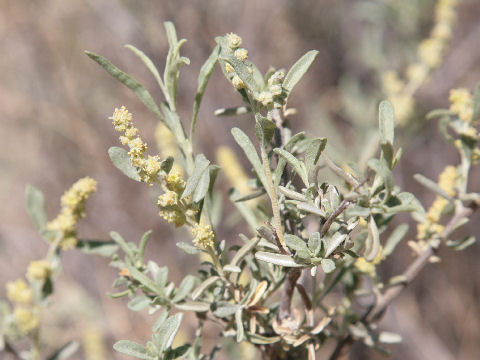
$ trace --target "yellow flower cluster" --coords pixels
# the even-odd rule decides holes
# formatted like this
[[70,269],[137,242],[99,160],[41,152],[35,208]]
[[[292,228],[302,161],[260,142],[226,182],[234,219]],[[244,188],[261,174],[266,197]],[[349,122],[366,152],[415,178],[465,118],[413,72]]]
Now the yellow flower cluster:
[[7,282],[6,286],[7,294],[7,298],[11,301],[17,303],[21,303],[23,304],[28,303],[32,300],[33,296],[33,292],[29,285],[22,279],[18,279],[13,282]]
[[157,204],[159,208],[159,215],[169,223],[174,223],[178,227],[184,225],[186,221],[186,212],[188,205],[180,203],[180,197],[185,187],[185,183],[180,174],[176,172],[170,172],[164,179],[165,185],[168,190],[158,198]]
[[36,281],[43,281],[49,277],[51,276],[52,270],[51,266],[49,262],[45,260],[39,260],[35,261],[31,261],[27,270],[26,278],[31,282]]
[[195,224],[191,231],[193,236],[194,236],[193,242],[195,246],[203,248],[213,247],[215,243],[215,236],[212,230],[211,229],[210,225],[207,225]]
[[371,278],[375,278],[376,274],[376,265],[380,264],[385,258],[382,251],[382,247],[380,247],[376,257],[371,261],[366,260],[364,257],[361,257],[356,260],[354,264],[355,268],[356,268],[361,272],[371,277]]
[[39,327],[39,310],[36,306],[32,306],[31,303],[33,299],[33,289],[22,279],[18,279],[13,282],[6,283],[7,297],[15,306],[13,313],[13,316],[16,326],[20,332],[25,335]]
[[[155,138],[158,150],[162,158],[172,157],[176,160],[182,157],[178,149],[176,139],[172,132],[166,127],[163,123],[159,122],[155,129]],[[181,176],[183,173],[183,168],[175,161],[171,170],[172,171],[180,174]]]
[[111,119],[115,129],[123,134],[120,138],[121,143],[128,146],[130,159],[132,165],[137,168],[141,180],[151,185],[157,180],[157,175],[160,170],[160,160],[158,156],[149,156],[146,160],[145,155],[147,146],[138,134],[138,129],[133,126],[132,119],[132,114],[123,105],[120,109],[116,108]]
[[416,91],[428,78],[430,72],[441,64],[442,58],[452,36],[452,28],[456,19],[455,7],[459,0],[438,0],[435,9],[435,22],[429,37],[420,43],[417,50],[419,61],[410,65],[405,71],[406,81],[401,80],[395,71],[387,71],[382,76],[382,87],[385,94],[394,106],[397,120],[400,124],[404,124],[408,119],[413,111],[414,105],[413,95]]
[[21,333],[25,335],[33,331],[39,327],[40,319],[40,312],[38,307],[29,308],[19,307],[15,307],[14,313],[15,323]]
[[449,100],[451,104],[450,106],[450,110],[456,113],[461,120],[467,123],[472,120],[473,112],[473,98],[469,90],[462,88],[458,89],[452,89],[450,92]]
[[[48,223],[46,227],[48,231],[60,232],[62,239],[59,245],[65,250],[73,247],[77,244],[76,233],[76,225],[77,221],[85,216],[85,203],[90,194],[96,191],[97,185],[96,181],[89,177],[85,177],[74,183],[70,189],[65,192],[61,199],[61,210],[59,214],[55,219]],[[56,236],[52,236],[50,240],[53,241]]]
[[[437,196],[433,203],[427,212],[426,217],[426,221],[417,225],[417,239],[421,240],[429,238],[432,234],[438,234],[442,232],[445,227],[439,223],[443,212],[449,203],[449,201],[441,196]],[[441,189],[445,191],[448,195],[453,197],[456,193],[455,188],[458,175],[457,167],[451,166],[447,166],[439,176],[438,184]]]

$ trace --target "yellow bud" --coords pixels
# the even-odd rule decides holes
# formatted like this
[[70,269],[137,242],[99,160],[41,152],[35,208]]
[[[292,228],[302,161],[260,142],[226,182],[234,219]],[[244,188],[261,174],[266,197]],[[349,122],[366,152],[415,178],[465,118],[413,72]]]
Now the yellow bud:
[[235,49],[239,47],[242,43],[242,41],[241,37],[236,34],[232,33],[228,33],[226,36],[227,42],[227,46],[231,48],[231,49]]
[[43,281],[49,277],[51,275],[52,271],[51,265],[45,260],[40,260],[36,261],[31,261],[28,267],[26,276],[28,280],[33,281]]
[[13,282],[7,282],[6,287],[7,294],[7,298],[11,301],[17,303],[28,303],[32,300],[33,296],[33,291],[23,279],[18,279]]
[[248,58],[248,51],[245,49],[241,48],[236,50],[235,49],[234,55],[238,60],[242,61],[246,61]]

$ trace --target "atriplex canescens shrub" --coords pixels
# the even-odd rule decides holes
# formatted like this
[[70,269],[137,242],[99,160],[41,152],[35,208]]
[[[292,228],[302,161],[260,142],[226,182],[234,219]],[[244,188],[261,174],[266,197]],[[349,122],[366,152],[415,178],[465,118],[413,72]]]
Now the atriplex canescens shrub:
[[[96,181],[87,177],[78,181],[61,198],[61,213],[51,221],[46,220],[43,193],[31,186],[27,188],[27,209],[39,233],[50,245],[46,258],[31,262],[25,277],[6,284],[8,302],[1,302],[2,349],[21,359],[39,359],[45,357],[40,329],[40,313],[48,302],[59,269],[61,251],[73,248],[107,257],[118,271],[113,298],[130,297],[128,307],[135,312],[147,308],[157,319],[152,328],[152,339],[144,345],[122,339],[113,346],[115,350],[139,359],[211,359],[219,349],[202,347],[203,324],[212,321],[219,325],[218,336],[230,337],[238,343],[247,342],[257,347],[266,359],[312,359],[327,341],[337,343],[330,358],[335,359],[355,341],[360,341],[380,352],[386,352],[385,344],[402,340],[395,333],[377,331],[376,324],[388,306],[428,262],[438,261],[436,250],[443,245],[460,251],[475,242],[474,237],[457,238],[455,231],[467,222],[480,203],[480,195],[469,191],[468,180],[470,169],[479,159],[477,123],[480,119],[480,87],[473,95],[466,89],[451,90],[450,109],[430,112],[428,118],[439,118],[439,129],[445,140],[459,151],[460,163],[446,166],[436,182],[418,174],[415,179],[438,196],[427,212],[414,195],[396,186],[392,171],[401,159],[401,150],[394,146],[394,109],[389,101],[381,101],[378,110],[378,154],[362,164],[341,166],[325,154],[327,139],[304,133],[292,134],[286,118],[293,112],[286,107],[290,94],[315,59],[318,51],[309,51],[287,71],[272,69],[263,75],[249,59],[240,37],[231,33],[216,39],[217,45],[200,71],[190,131],[186,131],[177,111],[177,82],[181,67],[190,61],[179,53],[184,40],[178,40],[174,26],[168,21],[165,25],[169,46],[163,77],[144,53],[132,46],[127,46],[150,70],[163,93],[165,101],[158,105],[148,91],[131,76],[119,69],[102,56],[87,52],[88,56],[130,89],[150,109],[178,146],[177,158],[150,155],[130,112],[123,106],[115,110],[111,119],[124,147],[111,147],[108,152],[114,165],[131,179],[148,184],[159,194],[157,204],[160,216],[175,227],[187,229],[192,236],[176,244],[186,257],[201,255],[204,260],[196,273],[187,275],[178,286],[168,280],[168,269],[145,259],[146,248],[151,232],[147,232],[138,243],[124,240],[120,234],[111,231],[112,242],[81,240],[76,231],[76,222],[85,215],[85,201],[96,188]],[[250,162],[253,170],[248,180],[234,159],[221,168],[196,151],[194,144],[198,110],[210,76],[217,65],[245,103],[243,107],[222,109],[215,114],[221,116],[250,112],[256,139],[250,139],[239,127],[231,130],[233,138]],[[228,195],[250,228],[250,233],[238,235],[240,242],[235,239],[219,240],[214,230],[224,219],[218,209],[220,195],[214,184],[219,171],[225,171],[236,183]],[[398,213],[409,213],[417,223],[416,240],[408,241],[417,256],[404,273],[386,280],[378,276],[376,266],[394,256],[396,246],[406,237],[409,226],[391,222]],[[184,312],[195,312],[199,328],[191,342],[172,348]],[[75,352],[77,344],[73,341],[60,349],[48,359],[64,359]],[[14,342],[27,337],[31,342],[30,351],[16,352]],[[426,73],[435,66],[427,59],[417,65]],[[337,300],[334,306],[325,306],[326,299],[334,293]],[[338,181],[326,182],[327,171],[336,175]]]

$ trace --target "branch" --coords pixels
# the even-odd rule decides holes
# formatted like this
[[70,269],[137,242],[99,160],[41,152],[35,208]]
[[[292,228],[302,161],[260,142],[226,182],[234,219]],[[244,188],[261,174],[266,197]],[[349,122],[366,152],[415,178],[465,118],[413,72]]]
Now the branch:
[[[405,287],[409,285],[429,262],[430,257],[436,252],[436,248],[432,245],[429,244],[422,253],[422,254],[415,259],[401,276],[405,280],[400,283],[390,287],[374,306],[366,318],[366,322],[370,322],[376,320],[383,312],[397,297]],[[477,209],[479,205],[478,202],[473,202],[466,207],[462,206],[464,205],[457,206],[456,212],[444,229],[437,237],[438,240],[446,240],[463,218],[471,216]]]

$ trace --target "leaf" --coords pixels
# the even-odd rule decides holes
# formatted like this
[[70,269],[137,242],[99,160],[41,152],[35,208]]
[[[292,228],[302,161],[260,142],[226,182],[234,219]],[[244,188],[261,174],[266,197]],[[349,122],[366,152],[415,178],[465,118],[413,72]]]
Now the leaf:
[[256,114],[255,134],[259,142],[263,148],[266,148],[272,139],[275,131],[276,126],[275,126],[274,122],[264,117],[259,114]]
[[395,128],[394,119],[394,109],[392,105],[388,100],[383,100],[379,105],[379,128],[380,132],[381,142],[387,142],[393,145],[394,139],[394,126]]
[[319,52],[315,50],[311,50],[304,55],[291,67],[286,76],[283,82],[282,87],[286,90],[288,94],[291,92],[294,87],[307,71],[313,62],[318,53]]
[[168,352],[166,358],[165,356],[165,360],[174,359],[176,359],[182,357],[182,359],[185,359],[184,355],[190,350],[191,346],[190,344],[184,344],[180,346],[179,346],[174,349],[172,349]]
[[396,247],[405,236],[407,233],[409,229],[409,225],[407,224],[401,224],[393,231],[387,240],[384,247],[383,248],[382,253],[385,257],[389,255],[394,251]]
[[311,234],[310,235],[308,241],[308,246],[310,250],[310,251],[315,252],[317,248],[318,249],[319,249],[321,245],[320,233],[319,232],[315,232]]
[[173,316],[168,318],[167,320],[163,322],[159,329],[158,334],[159,344],[157,344],[160,354],[166,350],[171,346],[178,331],[183,317],[183,313],[178,313]]
[[143,62],[153,75],[155,79],[162,89],[163,90],[164,89],[164,85],[161,78],[157,68],[156,67],[153,62],[145,53],[134,46],[129,44],[128,44],[124,46],[131,51],[143,61]]
[[145,287],[148,291],[160,296],[164,296],[164,293],[163,288],[156,283],[144,274],[131,265],[127,264],[127,268],[129,271],[132,277]]
[[210,310],[210,305],[209,303],[194,301],[188,301],[181,304],[175,304],[175,306],[178,310],[183,311],[202,312],[206,312]]
[[[279,157],[276,169],[275,170],[275,175],[274,186],[275,188],[280,184],[281,180],[286,164],[287,163],[285,159],[281,157]],[[290,152],[294,147],[297,143],[305,138],[305,132],[301,132],[292,136],[289,141],[285,144],[283,148],[285,150]]]
[[149,240],[152,233],[152,231],[150,230],[146,232],[145,232],[142,237],[139,244],[139,258],[143,263],[145,251],[148,240]]
[[217,116],[234,116],[246,114],[246,113],[251,112],[251,108],[249,107],[243,106],[239,106],[237,107],[227,108],[223,108],[215,110],[214,115]]
[[166,311],[163,311],[152,326],[152,331],[156,334],[159,330],[164,321],[168,318],[169,313],[166,309]]
[[192,293],[192,299],[195,300],[200,297],[201,294],[207,289],[220,279],[218,276],[212,276],[210,277],[209,277],[200,284]]
[[118,251],[118,245],[113,241],[107,241],[91,240],[79,239],[76,244],[76,248],[87,254],[98,255],[106,257],[110,257]]
[[244,339],[244,330],[242,318],[242,309],[238,309],[235,313],[235,318],[237,335],[236,338],[237,343],[239,343],[243,341]]
[[237,252],[232,259],[230,263],[231,266],[238,266],[244,258],[246,256],[254,249],[260,240],[261,239],[255,236],[242,246]]
[[433,181],[429,179],[421,174],[414,174],[414,179],[427,188],[437,194],[450,201],[453,201],[452,197],[444,190],[437,184]]
[[247,336],[250,342],[254,344],[261,345],[273,344],[281,340],[281,337],[279,336],[268,337],[257,334],[251,333],[247,333]]
[[231,273],[240,273],[242,271],[240,267],[231,265],[232,264],[228,264],[223,267],[223,271]]
[[292,257],[288,255],[278,254],[266,252],[261,252],[261,251],[255,253],[255,258],[259,260],[286,267],[303,267],[303,265],[301,264],[296,263]]
[[398,343],[402,342],[402,338],[401,335],[391,332],[383,331],[381,332],[380,332],[378,340],[382,343],[387,343],[389,344]]
[[291,249],[297,251],[303,251],[308,252],[308,248],[307,245],[304,240],[295,235],[291,234],[284,234],[284,240],[287,246]]
[[135,256],[132,249],[126,242],[120,234],[114,231],[111,231],[109,235],[122,249],[129,258],[133,261],[135,258]]
[[242,149],[253,167],[256,173],[264,188],[268,189],[267,179],[261,162],[257,152],[254,146],[248,137],[243,131],[238,128],[232,128],[231,132],[234,138],[237,143]]
[[374,260],[380,250],[380,246],[379,231],[373,216],[371,216],[369,222],[369,231],[367,239],[365,245],[365,249],[364,256],[366,260],[370,262]]
[[149,306],[151,302],[151,301],[150,297],[143,295],[141,295],[134,298],[128,302],[127,306],[130,310],[135,311],[140,311]]
[[187,181],[185,188],[182,194],[182,200],[188,196],[192,195],[196,189],[203,175],[203,173],[207,171],[210,161],[202,154],[198,154],[195,159],[194,169],[192,174]]
[[108,60],[101,56],[85,50],[86,55],[96,62],[106,70],[109,74],[117,79],[130,89],[131,89],[136,96],[153,112],[155,116],[162,121],[164,120],[157,105],[148,91],[137,81],[133,77],[119,69]]
[[279,155],[287,161],[301,178],[306,187],[310,186],[309,185],[307,174],[305,167],[305,165],[289,152],[283,149],[277,148],[276,147],[273,151],[277,154]]
[[323,270],[326,274],[333,272],[335,270],[336,266],[334,261],[330,259],[322,259],[320,263],[321,266]]
[[187,275],[183,280],[180,285],[172,300],[172,302],[176,303],[181,301],[185,299],[191,292],[192,291],[194,286],[195,286],[195,277],[190,275]]
[[[367,163],[368,167],[375,171],[376,174],[382,179],[388,194],[390,194],[392,189],[393,189],[393,176],[385,161],[384,161],[377,159],[369,159]],[[388,198],[387,196],[385,200]]]
[[108,151],[109,156],[112,162],[116,168],[120,170],[123,174],[132,179],[136,181],[141,181],[140,176],[139,176],[136,168],[131,164],[130,157],[125,149],[118,147],[110,147]]
[[476,238],[473,236],[468,236],[456,241],[448,241],[447,240],[446,245],[453,248],[454,250],[459,251],[463,250],[472,245],[476,242]]
[[475,121],[480,119],[480,82],[476,87],[474,92],[473,107],[473,112],[472,121]]
[[210,172],[207,166],[207,170],[203,172],[200,178],[197,186],[193,194],[193,201],[195,202],[199,202],[203,199],[204,199],[209,189],[210,183]]
[[298,202],[296,205],[298,209],[306,212],[314,214],[320,217],[325,218],[326,216],[325,212],[319,208],[311,204],[304,202]]
[[347,234],[343,234],[339,232],[336,232],[327,243],[324,257],[327,258],[344,242],[348,235]]
[[37,231],[42,232],[45,228],[47,221],[45,206],[45,199],[43,193],[38,189],[32,185],[27,185],[25,192],[26,205],[26,209]]
[[76,341],[70,341],[67,343],[59,349],[53,354],[46,359],[49,360],[59,360],[66,359],[73,355],[79,348],[80,346],[78,342]]
[[217,45],[201,68],[200,71],[197,82],[197,90],[193,107],[193,113],[192,118],[190,135],[190,139],[193,139],[197,120],[199,108],[207,85],[213,71],[218,60],[218,56],[221,48]]
[[261,222],[261,217],[259,218],[258,212],[254,210],[244,202],[235,202],[232,200],[238,198],[240,193],[235,189],[231,189],[229,193],[230,199],[234,204],[237,209],[254,232]]
[[[183,57],[179,54],[181,46],[187,41],[183,39],[178,42],[175,28],[172,22],[168,21],[163,23],[167,34],[169,46],[164,74],[164,82],[170,97],[169,103],[172,107],[176,106],[177,86],[180,68],[184,65],[188,65],[190,62],[188,58]],[[177,111],[173,107],[172,111]]]
[[237,311],[242,309],[242,305],[226,303],[223,303],[213,312],[215,316],[221,318],[225,318],[235,314]]
[[186,253],[190,255],[194,255],[200,253],[201,251],[200,249],[192,245],[188,244],[184,242],[178,242],[177,241],[176,246]]
[[258,284],[252,296],[249,300],[247,304],[247,307],[249,307],[257,305],[261,300],[267,289],[269,285],[267,281],[264,280]]
[[150,355],[145,347],[137,343],[127,340],[120,340],[113,345],[113,348],[117,351],[123,354],[135,357],[139,359],[150,360],[154,360],[154,357]]
[[321,154],[325,148],[327,143],[327,138],[314,138],[309,141],[305,154],[305,166],[308,174],[312,166],[316,165]]

